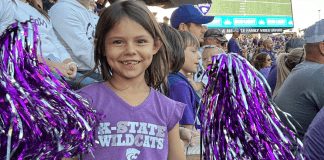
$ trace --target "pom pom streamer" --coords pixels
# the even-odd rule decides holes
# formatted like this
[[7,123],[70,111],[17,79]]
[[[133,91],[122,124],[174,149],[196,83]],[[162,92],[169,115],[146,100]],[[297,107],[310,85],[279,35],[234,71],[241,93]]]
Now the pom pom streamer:
[[37,51],[41,51],[40,45],[40,41],[36,24],[31,21],[24,23],[16,23],[8,27],[0,38],[0,159],[60,159],[63,157],[71,157],[83,152],[91,152],[94,141],[93,130],[97,124],[97,113],[91,107],[87,101],[77,94],[73,93],[67,86],[56,79],[51,73],[48,66],[37,61]]
[[[201,134],[204,148],[203,153],[204,159],[211,160],[215,160],[249,159],[253,160],[260,159],[283,160],[303,159],[302,155],[294,155],[290,149],[291,143],[284,131],[287,130],[291,137],[296,138],[280,120],[275,110],[275,104],[269,99],[263,86],[264,85],[268,87],[267,84],[263,84],[264,79],[258,77],[260,73],[243,58],[235,54],[221,54],[215,56],[212,63],[206,72],[208,74],[209,80],[202,98],[204,104],[202,108],[201,120],[202,122]],[[299,144],[298,148],[302,148],[301,144]]]

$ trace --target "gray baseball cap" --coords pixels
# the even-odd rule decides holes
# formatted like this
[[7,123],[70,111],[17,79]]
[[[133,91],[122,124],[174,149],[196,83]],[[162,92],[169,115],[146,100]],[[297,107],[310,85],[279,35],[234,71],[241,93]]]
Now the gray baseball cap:
[[296,48],[303,48],[303,47],[306,43],[304,39],[302,38],[300,38],[294,37],[290,39],[286,44],[286,53],[290,53],[290,51]]
[[210,37],[214,37],[220,41],[221,42],[228,42],[228,40],[224,37],[224,33],[220,32],[222,31],[218,29],[209,29],[205,32],[204,37],[205,38]]
[[320,20],[320,21],[313,25],[307,28],[305,32],[304,33],[304,37],[306,41],[306,43],[312,43],[323,42],[324,40],[324,20]]

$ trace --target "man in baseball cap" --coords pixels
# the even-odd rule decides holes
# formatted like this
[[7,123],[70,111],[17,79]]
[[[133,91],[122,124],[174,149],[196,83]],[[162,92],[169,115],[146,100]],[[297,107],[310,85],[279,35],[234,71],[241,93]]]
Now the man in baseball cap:
[[215,45],[215,46],[220,48],[222,47],[221,44],[229,41],[224,37],[224,33],[220,32],[222,31],[218,29],[210,29],[206,31],[204,35],[204,41],[202,45],[202,46],[209,45]]
[[[306,44],[304,47],[306,55],[305,61],[295,66],[283,84],[274,100],[280,109],[292,115],[301,126],[302,127],[297,128],[297,137],[304,142],[303,154],[306,155],[307,159],[313,159],[324,153],[323,144],[324,139],[323,132],[324,134],[323,128],[315,128],[311,123],[316,115],[324,106],[324,56],[324,20],[322,20],[308,28],[304,33]],[[307,129],[315,131],[313,132],[306,133]]]
[[202,24],[206,24],[211,22],[212,20],[213,22],[214,17],[210,16],[204,16],[199,10],[199,9],[192,5],[182,5],[172,13],[171,18],[171,23],[172,27],[182,31],[186,31],[191,33],[194,34],[201,43],[203,42],[204,34],[206,31],[202,25]]

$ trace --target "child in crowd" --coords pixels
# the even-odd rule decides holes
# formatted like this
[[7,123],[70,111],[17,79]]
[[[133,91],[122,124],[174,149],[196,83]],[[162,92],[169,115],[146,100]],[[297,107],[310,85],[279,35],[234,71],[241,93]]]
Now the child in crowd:
[[[186,77],[190,73],[196,73],[199,63],[200,58],[201,59],[200,55],[198,53],[199,47],[199,43],[197,38],[192,34],[188,32],[183,31],[179,31],[184,43],[185,62],[179,72],[175,73],[171,73],[168,77],[168,82],[169,94],[168,94],[171,99],[187,104],[183,114],[182,118],[179,123],[185,127],[185,128],[192,129],[195,122],[195,118],[200,99],[194,90],[190,83]],[[198,127],[196,124],[196,128]]]
[[[62,80],[61,76],[59,75],[57,69],[65,77],[68,83],[72,89],[77,89],[79,88],[77,84],[78,77],[83,75],[77,72],[77,65],[72,59],[70,55],[65,48],[60,42],[54,32],[51,20],[48,14],[38,6],[36,0],[1,0],[0,4],[0,34],[11,24],[17,22],[25,22],[31,19],[33,19],[37,25],[38,31],[41,41],[41,49],[42,53],[38,50],[37,55],[38,60],[44,63],[43,59],[49,67],[51,72],[57,79]],[[93,79],[88,77],[83,80],[81,84],[82,86],[90,83],[94,81]]]
[[186,105],[172,100],[161,94],[162,87],[169,72],[169,64],[168,55],[166,50],[167,42],[159,26],[151,12],[145,6],[140,3],[131,1],[123,1],[125,2],[115,3],[103,11],[102,15],[99,19],[95,36],[97,40],[95,51],[95,67],[90,73],[100,68],[103,75],[104,82],[91,85],[79,90],[78,93],[88,100],[96,110],[105,115],[95,133],[95,137],[99,143],[94,152],[94,157],[89,154],[83,155],[83,159],[94,159],[98,160],[109,159],[152,159],[156,158],[166,160],[184,160],[185,156],[183,152],[179,135],[179,121]]
[[[202,53],[202,64],[205,70],[207,70],[208,66],[212,64],[212,59],[214,56],[218,54],[224,53],[226,52],[222,49],[213,45],[208,45],[203,47],[204,51]],[[190,83],[199,96],[201,97],[201,96],[203,92],[204,88],[208,81],[208,76],[203,74],[202,77],[198,77],[198,79],[201,79],[201,82],[194,82],[193,77],[192,79],[192,74],[188,74],[187,77]]]
[[[169,50],[168,55],[169,53],[170,67],[170,73],[175,73],[175,74],[180,71],[180,70],[183,66],[185,61],[184,44],[183,40],[181,36],[177,30],[170,26],[164,23],[160,23],[161,28],[169,44],[173,44],[169,46]],[[195,133],[191,134],[191,129],[180,127],[180,138],[186,143],[190,142],[190,146],[193,147],[197,144],[198,144],[199,140],[200,140],[198,132],[193,132]],[[186,149],[186,144],[185,147]]]

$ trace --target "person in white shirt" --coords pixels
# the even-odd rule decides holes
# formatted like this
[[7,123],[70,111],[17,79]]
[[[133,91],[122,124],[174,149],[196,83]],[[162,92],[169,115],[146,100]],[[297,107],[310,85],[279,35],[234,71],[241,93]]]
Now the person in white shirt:
[[[74,61],[78,64],[78,72],[84,74],[90,72],[94,67],[94,40],[95,30],[98,20],[98,16],[97,16],[91,12],[90,0],[60,0],[50,9],[49,13],[55,30],[59,40],[63,45],[69,53]],[[95,73],[89,76],[99,81],[102,80],[102,75]]]
[[[77,65],[72,59],[70,55],[65,48],[60,42],[54,32],[52,24],[49,16],[45,11],[38,7],[36,0],[0,0],[0,34],[11,24],[17,21],[20,22],[24,22],[33,19],[37,25],[38,31],[41,41],[41,50],[38,50],[38,60],[48,65],[52,73],[57,79],[62,80],[61,76],[58,74],[57,70],[59,70],[66,79],[68,83],[72,89],[79,89],[74,87],[76,87],[77,77],[82,76],[82,74],[77,74]],[[88,83],[95,80],[87,78],[83,82]]]

